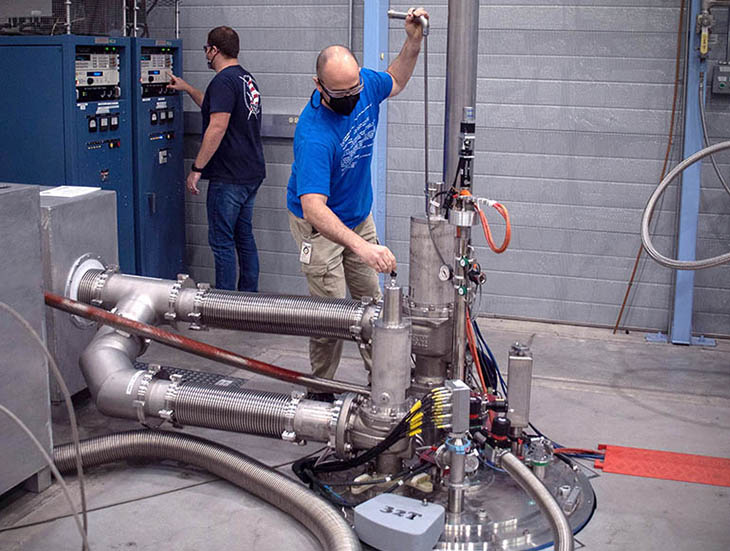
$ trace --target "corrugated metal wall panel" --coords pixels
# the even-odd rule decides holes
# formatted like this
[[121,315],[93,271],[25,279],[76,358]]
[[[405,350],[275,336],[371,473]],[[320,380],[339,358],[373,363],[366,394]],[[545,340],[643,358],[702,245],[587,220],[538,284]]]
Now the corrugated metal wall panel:
[[[606,325],[614,323],[639,243],[639,223],[645,202],[657,183],[662,169],[671,111],[679,0],[589,0],[521,0],[518,5],[492,0],[481,0],[480,15],[475,193],[501,200],[511,209],[514,232],[510,251],[498,256],[486,250],[482,235],[474,233],[478,255],[489,276],[480,305],[481,313]],[[242,40],[241,62],[255,75],[263,91],[265,113],[298,114],[312,90],[311,77],[317,52],[325,45],[347,41],[347,1],[307,0],[187,0],[181,4],[186,80],[203,88],[212,77],[200,50],[209,27],[225,23],[239,30]],[[387,241],[398,257],[400,278],[407,279],[409,216],[422,211],[422,64],[419,60],[413,79],[402,95],[389,102]],[[262,266],[261,289],[272,292],[307,292],[289,234],[285,206],[285,188],[292,159],[291,140],[265,140],[268,177],[257,198],[255,225]],[[630,326],[667,330],[673,298],[673,273],[644,258],[624,322]],[[429,45],[430,105],[431,174],[441,173],[442,165],[447,1],[428,2],[432,27]],[[698,272],[696,279],[694,328],[698,332],[730,335],[730,266]],[[730,201],[707,163],[703,169],[698,257],[724,253],[730,246]],[[212,260],[208,247],[204,205],[198,197],[188,201],[188,262],[195,278],[213,281]],[[655,229],[657,247],[666,252],[673,251],[677,203],[675,188],[663,200]],[[712,97],[708,103],[710,135],[716,141],[730,137],[729,101]],[[725,12],[718,11],[713,58],[721,57],[727,25]],[[403,41],[402,22],[390,22],[390,58],[394,59]],[[353,42],[361,54],[363,0],[356,0]],[[721,168],[730,178],[730,155],[720,155]],[[500,219],[488,213],[499,237],[504,229]],[[391,1],[391,8],[405,11],[411,4]]]
[[[480,311],[497,315],[608,325],[615,321],[640,241],[638,233],[643,208],[661,175],[671,112],[679,2],[639,1],[628,7],[624,2],[521,2],[517,5],[489,0],[481,2],[477,92],[477,156],[475,162],[475,193],[502,201],[511,211],[513,227],[513,244],[503,256],[490,253],[476,228],[474,235],[478,256],[489,273]],[[407,259],[408,216],[422,210],[422,63],[404,94],[390,101],[388,239],[398,257]],[[673,273],[644,258],[624,322],[631,326],[667,330],[673,298]],[[432,173],[441,172],[447,1],[430,3],[433,31],[429,42],[431,113]],[[695,297],[695,331],[730,334],[730,268],[724,267],[698,273]],[[730,239],[730,201],[706,166],[704,173],[697,256],[706,256],[727,250]],[[664,251],[673,251],[677,208],[676,189],[667,192],[657,217],[656,242]],[[719,137],[730,134],[730,118],[726,104],[712,113],[711,133]],[[391,33],[391,56],[395,53],[403,32],[393,26]],[[489,217],[501,237],[503,225],[491,212]],[[718,13],[718,35],[722,34],[723,14]],[[395,9],[407,8],[407,3],[395,3]]]

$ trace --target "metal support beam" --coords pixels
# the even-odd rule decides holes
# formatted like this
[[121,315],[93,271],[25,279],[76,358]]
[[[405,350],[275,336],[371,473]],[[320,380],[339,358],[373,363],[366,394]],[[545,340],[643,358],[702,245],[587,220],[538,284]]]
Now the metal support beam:
[[[388,64],[388,23],[387,12],[389,5],[388,0],[374,0],[364,2],[363,57],[363,66],[378,71],[386,71]],[[373,189],[373,206],[372,211],[379,239],[383,243],[387,243],[386,226],[387,158],[387,103],[381,103],[379,115],[380,120],[374,142],[371,168]]]
[[[699,56],[699,36],[696,32],[695,23],[700,12],[701,0],[692,0],[689,19],[686,56],[687,70],[687,85],[684,104],[684,140],[682,158],[686,158],[703,148],[703,140],[698,102],[700,72],[705,72],[705,62]],[[677,253],[678,260],[696,260],[696,246],[700,199],[701,163],[697,163],[684,171],[681,185]],[[694,270],[678,270],[676,274],[673,313],[671,329],[671,343],[691,345],[694,289]]]

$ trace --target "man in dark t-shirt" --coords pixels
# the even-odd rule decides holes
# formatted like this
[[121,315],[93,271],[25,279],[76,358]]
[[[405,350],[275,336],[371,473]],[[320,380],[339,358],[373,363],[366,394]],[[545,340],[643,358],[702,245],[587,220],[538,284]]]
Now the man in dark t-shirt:
[[[257,292],[258,288],[259,262],[252,227],[253,208],[256,194],[265,176],[265,166],[261,137],[261,96],[255,78],[238,63],[239,37],[231,27],[220,26],[210,31],[204,50],[208,65],[216,74],[204,93],[178,77],[171,75],[169,87],[187,92],[196,104],[201,107],[203,124],[201,145],[186,181],[187,190],[195,195],[199,194],[198,183],[201,177],[209,181],[207,197],[208,237],[215,261],[216,287],[222,289]],[[236,254],[238,254],[238,282],[236,286]]]

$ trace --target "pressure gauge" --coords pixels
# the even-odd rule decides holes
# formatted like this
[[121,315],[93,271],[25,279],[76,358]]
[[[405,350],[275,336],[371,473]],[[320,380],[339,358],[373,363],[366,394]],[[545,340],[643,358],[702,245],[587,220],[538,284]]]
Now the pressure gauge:
[[440,281],[444,282],[448,281],[451,277],[451,270],[449,266],[445,264],[443,264],[440,268],[439,270],[438,277]]

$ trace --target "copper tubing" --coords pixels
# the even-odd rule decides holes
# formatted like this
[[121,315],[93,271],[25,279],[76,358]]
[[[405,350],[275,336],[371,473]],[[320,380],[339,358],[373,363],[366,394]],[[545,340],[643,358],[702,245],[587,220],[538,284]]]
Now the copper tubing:
[[337,393],[350,392],[366,395],[370,394],[369,389],[355,384],[319,378],[245,357],[230,351],[163,330],[147,324],[125,318],[86,304],[51,293],[45,292],[45,303],[54,308],[95,321],[138,336],[150,339],[155,341],[189,353],[254,373],[304,386],[314,390]]

